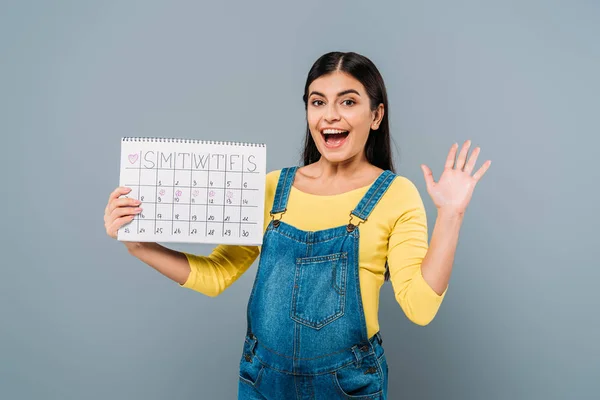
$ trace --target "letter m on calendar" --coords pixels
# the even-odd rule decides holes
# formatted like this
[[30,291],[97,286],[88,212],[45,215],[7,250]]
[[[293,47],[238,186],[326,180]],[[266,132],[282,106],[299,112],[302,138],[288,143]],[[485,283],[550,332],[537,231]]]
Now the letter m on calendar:
[[208,243],[221,244],[261,245],[263,233],[266,166],[266,148],[264,144],[168,138],[146,138],[126,137],[121,139],[120,185],[133,189],[125,196],[141,200],[143,211],[130,222],[119,229],[117,239],[123,241]]

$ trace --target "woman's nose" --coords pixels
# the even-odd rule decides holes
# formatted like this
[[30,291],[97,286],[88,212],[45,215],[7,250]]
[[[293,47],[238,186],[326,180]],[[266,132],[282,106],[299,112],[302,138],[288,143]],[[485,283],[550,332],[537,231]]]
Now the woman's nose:
[[334,103],[331,105],[327,106],[324,116],[324,119],[329,122],[332,121],[339,120],[340,117],[337,108]]

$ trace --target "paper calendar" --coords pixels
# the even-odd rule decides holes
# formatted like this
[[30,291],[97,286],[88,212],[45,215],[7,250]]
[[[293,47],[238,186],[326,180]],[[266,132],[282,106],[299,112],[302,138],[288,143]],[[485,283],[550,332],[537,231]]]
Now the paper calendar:
[[133,189],[125,196],[141,200],[143,211],[130,222],[119,229],[117,239],[124,241],[167,242],[188,242],[225,244],[262,245],[264,214],[264,195],[266,168],[266,144],[198,140],[192,139],[123,137],[121,141],[120,185]]

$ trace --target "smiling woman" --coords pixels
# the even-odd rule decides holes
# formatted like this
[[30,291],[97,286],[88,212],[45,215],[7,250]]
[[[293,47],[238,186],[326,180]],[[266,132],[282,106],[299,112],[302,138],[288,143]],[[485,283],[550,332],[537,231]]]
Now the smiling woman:
[[[240,366],[239,399],[315,398],[330,399],[364,398],[387,399],[388,367],[377,322],[378,293],[383,281],[389,279],[388,260],[394,263],[395,271],[394,287],[398,294],[398,300],[411,319],[423,325],[432,319],[445,295],[433,291],[421,277],[419,266],[427,247],[426,224],[422,202],[411,182],[393,173],[387,113],[387,97],[383,80],[374,64],[365,57],[354,53],[331,52],[318,59],[309,72],[303,97],[307,122],[303,166],[283,168],[268,175],[266,204],[271,220],[266,226],[259,267],[248,305],[248,328]],[[409,309],[420,309],[419,315],[411,315]]]
[[[462,218],[474,187],[489,165],[489,161],[471,177],[478,149],[465,165],[469,143],[465,144],[458,157],[457,168],[453,168],[457,147],[452,145],[441,180],[434,183],[430,169],[422,165],[428,190],[439,212],[429,248],[425,209],[418,190],[410,179],[395,174],[390,149],[389,112],[385,85],[379,71],[369,59],[356,53],[330,52],[319,58],[308,73],[303,96],[307,121],[302,166],[293,165],[267,173],[262,246],[217,245],[209,256],[178,252],[153,243],[126,243],[130,253],[181,285],[209,296],[218,296],[243,275],[260,255],[257,272],[247,306],[247,327],[239,366],[238,399],[346,399],[350,398],[387,399],[388,368],[378,321],[379,294],[384,281],[390,280],[398,303],[410,321],[425,326],[433,320],[445,296]],[[113,238],[120,226],[141,209],[127,199],[119,198],[127,188],[119,188],[111,194],[105,213],[105,227]]]

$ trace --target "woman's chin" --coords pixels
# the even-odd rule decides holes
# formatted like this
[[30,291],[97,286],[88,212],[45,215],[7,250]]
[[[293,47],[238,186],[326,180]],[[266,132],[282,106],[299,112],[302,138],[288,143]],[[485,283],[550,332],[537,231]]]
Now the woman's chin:
[[327,162],[332,163],[339,163],[347,161],[351,158],[349,154],[346,153],[348,152],[336,152],[326,151],[321,153],[322,158],[326,160]]

